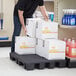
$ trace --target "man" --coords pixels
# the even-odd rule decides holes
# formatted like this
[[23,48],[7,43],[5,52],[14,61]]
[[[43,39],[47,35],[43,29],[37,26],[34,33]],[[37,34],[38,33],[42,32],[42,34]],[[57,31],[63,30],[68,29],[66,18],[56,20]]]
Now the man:
[[[14,30],[12,38],[11,52],[13,52],[15,51],[15,36],[19,36],[21,31],[21,26],[23,29],[26,36],[26,25],[25,27],[26,23],[26,18],[31,18],[33,14],[37,7],[38,5],[40,9],[42,14],[43,15],[45,20],[47,21],[48,19],[48,15],[47,17],[46,11],[43,0],[19,0],[15,6],[14,11]],[[32,26],[32,25],[31,24],[31,26]],[[31,28],[31,27],[30,26],[30,28]]]

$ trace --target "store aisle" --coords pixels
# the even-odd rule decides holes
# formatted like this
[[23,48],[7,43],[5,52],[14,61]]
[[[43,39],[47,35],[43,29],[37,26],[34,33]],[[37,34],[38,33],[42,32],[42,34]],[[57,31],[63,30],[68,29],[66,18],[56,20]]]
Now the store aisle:
[[9,56],[10,48],[0,48],[0,56],[1,54],[0,59],[0,76],[26,76],[24,75],[29,76],[73,76],[71,75],[76,76],[76,69],[69,69],[65,68],[61,69],[55,68],[57,69],[51,69],[37,70],[38,69],[31,71],[27,71],[23,69],[23,67],[18,66],[18,65],[9,59]]

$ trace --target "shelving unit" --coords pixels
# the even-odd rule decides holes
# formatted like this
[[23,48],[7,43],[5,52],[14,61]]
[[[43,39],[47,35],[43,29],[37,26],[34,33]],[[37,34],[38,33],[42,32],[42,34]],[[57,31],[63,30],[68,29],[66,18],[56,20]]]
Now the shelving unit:
[[[68,26],[60,24],[62,23],[63,11],[63,9],[76,9],[76,0],[54,0],[54,4],[55,2],[54,7],[55,17],[55,21],[59,23],[59,39],[63,40],[61,39],[65,38],[69,39],[67,38],[72,38],[76,39],[76,26],[70,26],[66,25]],[[67,57],[67,63],[69,68],[71,68],[76,67],[76,58]]]
[[72,37],[76,39],[76,27],[72,26],[66,26],[61,24],[62,22],[63,13],[63,9],[76,9],[76,0],[54,0],[54,7],[55,17],[55,21],[59,23],[59,39],[62,39],[66,37],[67,38],[72,38]]
[[2,1],[1,4],[2,8],[1,6],[2,13],[0,13],[0,15],[3,19],[3,28],[4,29],[0,30],[0,37],[6,36],[10,38],[7,40],[0,40],[0,47],[5,46],[10,46],[11,44],[12,37],[13,29],[14,25],[13,27],[13,11],[15,3],[15,0],[9,0],[11,1],[7,0],[0,0]]
[[59,24],[61,24],[63,15],[63,9],[76,9],[76,5],[75,7],[76,3],[76,0],[54,0],[55,6],[54,5],[55,17],[55,21],[59,22]]

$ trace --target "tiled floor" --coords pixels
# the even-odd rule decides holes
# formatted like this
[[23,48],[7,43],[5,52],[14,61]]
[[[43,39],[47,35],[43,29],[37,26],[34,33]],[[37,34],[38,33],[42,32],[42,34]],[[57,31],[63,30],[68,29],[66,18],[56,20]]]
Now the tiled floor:
[[62,69],[55,68],[57,69],[51,69],[37,70],[38,69],[31,71],[27,71],[24,69],[23,68],[23,67],[18,66],[18,65],[9,59],[9,56],[10,48],[0,48],[0,76],[76,76],[76,69],[75,68],[73,69],[64,68]]

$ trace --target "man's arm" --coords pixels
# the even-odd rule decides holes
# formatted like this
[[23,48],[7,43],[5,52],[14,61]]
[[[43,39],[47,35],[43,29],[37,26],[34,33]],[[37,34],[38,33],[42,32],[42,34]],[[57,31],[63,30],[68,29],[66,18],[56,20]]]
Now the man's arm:
[[41,12],[45,20],[48,21],[48,15],[47,15],[45,6],[43,5],[44,6],[39,6]]
[[24,31],[26,35],[26,29],[24,21],[23,14],[24,11],[18,10],[19,19],[22,26],[24,30]]

